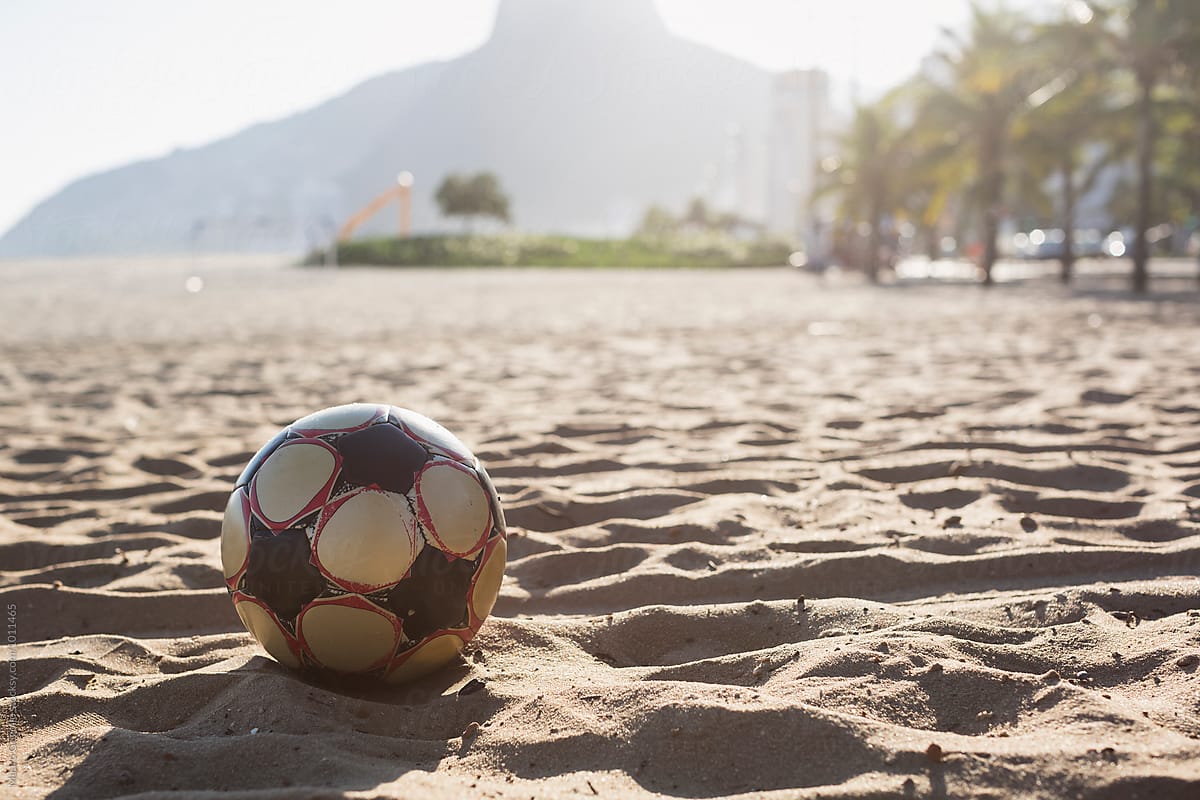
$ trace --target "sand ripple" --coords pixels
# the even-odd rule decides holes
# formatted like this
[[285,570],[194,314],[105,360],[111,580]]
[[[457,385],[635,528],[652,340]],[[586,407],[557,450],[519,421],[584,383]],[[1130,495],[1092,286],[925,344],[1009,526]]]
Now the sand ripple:
[[[1197,797],[1200,786],[1200,315],[1194,304],[1055,294],[1056,289],[826,288],[787,272],[635,273],[292,271],[263,266],[204,266],[204,293],[183,291],[193,263],[8,268],[0,348],[0,593],[16,617],[16,697],[6,702],[17,760],[0,753],[17,797],[92,798],[211,789],[258,797],[389,796],[862,796]],[[509,568],[495,614],[458,663],[416,685],[385,690],[304,683],[265,657],[240,626],[222,587],[217,540],[224,498],[242,465],[276,427],[316,407],[373,398],[427,411],[472,444],[495,477],[512,531]]]

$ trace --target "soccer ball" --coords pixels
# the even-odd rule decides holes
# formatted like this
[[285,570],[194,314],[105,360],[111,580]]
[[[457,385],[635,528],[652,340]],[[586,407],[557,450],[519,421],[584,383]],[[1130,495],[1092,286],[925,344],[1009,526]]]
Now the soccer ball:
[[497,599],[506,560],[506,527],[498,495],[485,469],[457,437],[429,418],[401,407],[360,403],[324,409],[291,423],[258,451],[241,474],[227,504],[222,525],[221,552],[225,579],[237,613],[248,630],[277,661],[292,668],[343,675],[365,675],[399,683],[425,675],[453,659],[478,630]]

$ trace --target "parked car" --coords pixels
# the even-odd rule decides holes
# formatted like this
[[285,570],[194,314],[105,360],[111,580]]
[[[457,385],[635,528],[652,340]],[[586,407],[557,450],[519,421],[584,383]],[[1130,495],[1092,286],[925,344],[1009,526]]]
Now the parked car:
[[[1013,255],[1018,258],[1039,260],[1060,259],[1065,253],[1066,234],[1064,230],[1059,228],[1037,229],[1015,234],[1012,241]],[[1077,257],[1097,257],[1110,254],[1106,251],[1107,241],[1100,230],[1088,228],[1074,230],[1073,239],[1073,254]]]
[[1026,258],[1035,259],[1054,259],[1061,258],[1065,251],[1065,232],[1061,229],[1035,229],[1029,232],[1028,237],[1029,241]]
[[1074,234],[1074,252],[1077,257],[1092,258],[1107,255],[1104,248],[1105,242],[1105,237],[1101,230],[1093,228],[1077,229]]
[[1125,256],[1127,251],[1126,239],[1124,233],[1120,230],[1111,232],[1104,240],[1103,245],[1104,254],[1111,257],[1118,258]]

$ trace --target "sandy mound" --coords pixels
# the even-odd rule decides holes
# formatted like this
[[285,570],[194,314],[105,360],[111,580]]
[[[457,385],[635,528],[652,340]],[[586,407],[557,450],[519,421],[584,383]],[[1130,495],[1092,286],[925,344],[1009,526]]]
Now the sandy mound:
[[[176,263],[0,264],[0,586],[12,647],[2,779],[8,797],[223,796],[588,797],[671,796],[1200,797],[1200,312],[1194,302],[1143,302],[1032,289],[826,287],[789,272],[296,271],[269,264]],[[277,427],[317,407],[366,399],[418,408],[450,426],[487,462],[506,504],[512,537],[508,572],[495,614],[459,663],[416,685],[386,690],[305,683],[271,661],[240,628],[222,585],[217,542],[221,506],[243,463]]]

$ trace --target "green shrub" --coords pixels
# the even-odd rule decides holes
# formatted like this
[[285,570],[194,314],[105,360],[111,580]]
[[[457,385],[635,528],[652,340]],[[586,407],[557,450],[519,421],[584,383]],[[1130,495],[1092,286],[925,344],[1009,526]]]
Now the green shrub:
[[[438,235],[358,240],[338,244],[338,262],[345,264],[414,267],[420,266],[443,267],[515,266],[548,267],[678,267],[682,268],[760,266],[780,266],[786,264],[790,249],[786,244],[767,240],[744,241],[726,235],[707,233],[700,235],[682,236],[637,237],[629,239],[589,239],[560,236],[517,234],[489,235]],[[314,252],[304,259],[305,264],[323,264],[322,253]]]

